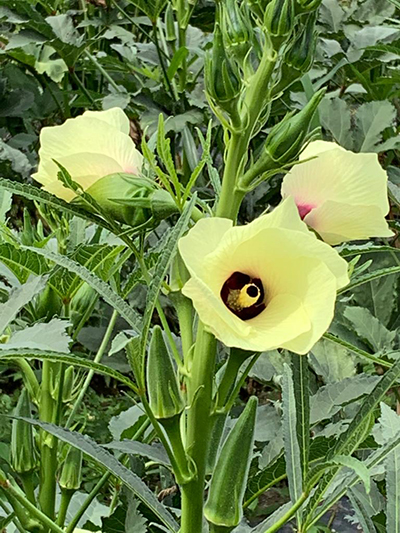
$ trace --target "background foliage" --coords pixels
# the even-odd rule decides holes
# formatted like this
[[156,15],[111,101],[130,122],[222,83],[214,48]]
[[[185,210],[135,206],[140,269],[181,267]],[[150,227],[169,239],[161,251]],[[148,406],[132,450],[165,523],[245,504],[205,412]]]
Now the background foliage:
[[[57,124],[88,109],[124,108],[131,120],[131,135],[138,144],[145,135],[150,150],[155,151],[158,116],[162,114],[181,182],[187,182],[201,157],[208,124],[211,120],[210,151],[197,184],[199,199],[207,205],[219,191],[219,171],[223,163],[222,128],[210,112],[204,93],[204,57],[212,43],[215,2],[200,0],[193,7],[186,33],[180,30],[166,1],[155,2],[103,0],[61,1],[0,0],[0,175],[17,183],[31,183],[29,176],[37,164],[38,135],[41,127]],[[155,434],[144,425],[145,419],[122,378],[130,373],[123,349],[135,334],[136,312],[142,313],[146,305],[145,281],[133,258],[112,233],[71,214],[65,215],[56,209],[2,189],[0,200],[1,349],[80,354],[87,361],[100,353],[104,376],[96,375],[71,428],[85,433],[112,453],[102,457],[100,445],[85,449],[84,482],[73,498],[69,513],[72,518],[114,457],[123,453],[127,471],[136,473],[172,509],[179,507],[179,495],[159,443],[151,446]],[[267,127],[251,142],[254,154],[263,143],[270,128],[290,110],[301,109],[316,89],[327,87],[317,118],[325,137],[357,152],[376,152],[389,174],[392,227],[399,229],[397,215],[400,204],[399,137],[400,47],[399,6],[395,0],[324,0],[319,13],[317,55],[313,68],[282,97],[274,101]],[[341,247],[348,260],[358,257],[355,275],[377,277],[339,296],[336,316],[329,334],[313,348],[308,358],[311,369],[311,463],[326,455],[346,430],[361,401],[369,395],[387,366],[398,359],[400,338],[399,241]],[[256,436],[257,447],[245,504],[248,521],[236,531],[245,533],[275,512],[281,513],[290,496],[286,476],[288,457],[283,454],[286,426],[281,407],[300,393],[291,387],[292,380],[284,363],[290,356],[276,352],[262,354],[255,364],[231,413],[231,426],[251,393],[261,398]],[[396,449],[370,471],[366,480],[359,463],[347,464],[328,492],[326,502],[315,514],[315,531],[355,531],[358,526],[365,532],[397,531],[395,510],[400,503],[400,475],[396,465],[400,452]],[[110,474],[78,525],[107,533],[159,531],[160,516],[128,493],[134,483],[129,478],[124,486]],[[397,384],[384,396],[381,411],[373,410],[366,438],[357,452],[359,459],[400,437],[400,392]],[[61,252],[111,286],[130,303],[135,312],[120,312],[111,334],[103,341],[113,310],[103,284],[96,288],[68,264],[57,263],[49,250]],[[279,176],[255,189],[246,199],[240,213],[241,222],[249,221],[271,204],[279,203]],[[1,412],[11,413],[19,395],[22,368],[4,359],[0,366]],[[138,243],[145,253],[146,268],[154,274],[174,221],[163,222],[146,242]],[[0,462],[7,469],[10,450],[11,421],[0,424]],[[73,386],[65,398],[66,420],[83,382],[85,369],[75,369]],[[178,332],[175,312],[161,296],[174,337]],[[132,451],[121,442],[144,428],[137,439],[144,445]],[[346,499],[341,498],[343,485],[351,486]],[[40,365],[32,360],[33,373],[40,375]],[[220,366],[227,354],[220,352]]]

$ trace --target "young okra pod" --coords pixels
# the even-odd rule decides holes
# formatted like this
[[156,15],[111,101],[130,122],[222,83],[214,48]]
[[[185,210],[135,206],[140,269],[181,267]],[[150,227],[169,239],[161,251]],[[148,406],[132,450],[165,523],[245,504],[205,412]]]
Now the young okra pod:
[[211,481],[208,499],[206,503],[204,513],[208,521],[215,526],[231,529],[238,525],[243,515],[242,507],[253,450],[255,425],[258,401],[256,397],[251,397],[246,406],[224,444],[217,462]]

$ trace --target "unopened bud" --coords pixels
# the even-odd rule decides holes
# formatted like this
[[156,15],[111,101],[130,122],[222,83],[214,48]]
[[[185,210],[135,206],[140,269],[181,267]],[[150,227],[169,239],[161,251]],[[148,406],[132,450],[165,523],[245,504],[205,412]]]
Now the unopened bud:
[[252,28],[246,4],[239,5],[237,0],[225,0],[222,13],[222,25],[224,41],[229,52],[234,57],[241,63],[244,59],[251,47],[252,33]]
[[313,11],[318,9],[322,2],[322,0],[297,0],[296,3],[296,11],[297,13],[301,13]]
[[241,78],[236,64],[227,55],[225,51],[222,35],[218,23],[215,29],[212,53],[206,57],[205,74],[206,90],[213,101],[222,109],[229,113],[233,110],[241,91],[242,85]]
[[79,490],[82,480],[82,451],[76,448],[71,446],[68,450],[59,481],[59,484],[62,489],[74,491]]
[[316,14],[315,12],[308,16],[304,24],[302,24],[299,32],[295,34],[284,55],[284,63],[289,66],[304,74],[311,68],[314,58],[316,43],[316,34],[315,30]]
[[319,104],[325,93],[326,89],[322,89],[313,96],[304,109],[295,115],[291,114],[284,118],[280,123],[273,127],[268,136],[265,148],[267,153],[272,160],[283,164],[296,158],[300,152],[308,133],[310,124]]
[[273,0],[267,5],[264,18],[264,25],[271,37],[285,37],[290,34],[294,26],[295,14],[293,0]]
[[150,405],[155,417],[161,421],[168,420],[180,416],[185,406],[184,402],[179,389],[178,381],[171,357],[165,344],[161,328],[155,325],[150,343],[147,370],[147,383]]
[[[22,420],[14,419],[12,423],[11,452],[11,461],[14,471],[20,474],[32,472],[38,466],[38,461],[37,452],[34,439],[32,425]],[[27,418],[31,418],[31,411],[29,395],[26,389],[22,389],[15,411],[15,416]]]
[[63,388],[62,391],[63,398],[63,402],[66,403],[70,402],[72,400],[73,394],[75,374],[74,368],[73,366],[69,366],[65,371]]
[[150,180],[144,178],[140,178],[129,174],[118,173],[106,176],[94,183],[87,191],[96,201],[108,217],[133,227],[137,227],[150,222],[150,220],[158,223],[162,219],[179,211],[172,197],[165,191],[158,189],[155,183]]

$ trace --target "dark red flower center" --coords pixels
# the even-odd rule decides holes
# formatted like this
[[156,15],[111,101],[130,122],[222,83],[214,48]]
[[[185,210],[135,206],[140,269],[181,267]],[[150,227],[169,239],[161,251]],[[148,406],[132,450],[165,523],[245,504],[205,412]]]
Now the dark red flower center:
[[220,294],[223,301],[230,311],[243,320],[248,320],[257,316],[264,310],[266,306],[264,301],[265,293],[262,281],[258,278],[253,278],[246,274],[239,272],[234,272],[225,282],[222,287]]

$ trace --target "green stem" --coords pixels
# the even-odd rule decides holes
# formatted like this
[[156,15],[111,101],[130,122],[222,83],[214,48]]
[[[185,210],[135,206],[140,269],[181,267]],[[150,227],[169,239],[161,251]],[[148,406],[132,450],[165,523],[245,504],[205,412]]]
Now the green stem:
[[227,400],[230,393],[235,385],[238,373],[244,361],[248,358],[253,354],[247,352],[236,350],[232,350],[227,360],[225,370],[218,389],[218,393],[217,408],[222,408]]
[[[118,317],[118,313],[114,310],[103,338],[100,346],[93,361],[96,363],[100,362],[108,345]],[[80,392],[76,400],[73,408],[64,427],[69,428],[73,422],[81,404],[88,388],[90,384],[94,374],[94,370],[90,370],[87,376]]]
[[45,514],[29,501],[21,491],[14,487],[12,485],[8,480],[1,482],[1,488],[19,503],[23,507],[27,510],[30,516],[35,518],[39,520],[46,528],[57,533],[66,533],[58,525]]
[[64,527],[65,520],[69,505],[73,495],[75,492],[75,490],[62,489],[61,492],[61,498],[59,510],[58,509],[57,523],[60,527]]
[[[42,430],[41,435],[40,481],[39,498],[40,509],[51,519],[54,519],[55,513],[56,481],[57,459],[57,440],[51,435]],[[53,422],[54,401],[51,394],[52,378],[52,372],[55,368],[55,364],[49,361],[44,361],[42,368],[42,376],[40,400],[39,413],[40,420],[46,422]]]
[[[243,101],[241,123],[244,124],[244,131],[233,131],[229,144],[227,158],[222,183],[222,187],[220,201],[217,208],[216,216],[236,219],[241,202],[245,194],[237,188],[238,178],[243,170],[248,148],[256,125],[265,105],[270,80],[275,66],[276,58],[272,49],[265,49],[261,62],[248,87]],[[264,98],[260,95],[266,95]]]
[[308,493],[303,493],[299,499],[295,503],[275,524],[262,533],[274,533],[278,531],[297,511],[302,505],[308,497]]
[[183,295],[184,294],[179,293],[174,300],[174,303],[178,318],[179,325],[181,336],[182,346],[182,350],[184,361],[186,362],[188,354],[193,345],[193,306],[191,301]]
[[212,396],[216,349],[216,341],[214,337],[205,331],[203,326],[200,322],[198,330],[192,364],[190,369],[190,377],[187,381],[189,404],[187,423],[187,434],[186,449],[197,468],[197,475],[196,479],[182,487],[182,510],[181,533],[199,533],[202,529],[205,480],[207,458],[209,450],[209,444],[212,426]]
[[171,84],[164,61],[163,54],[162,56],[162,51],[159,44],[157,30],[158,32],[157,21],[153,25],[153,29],[154,41],[156,48],[161,68],[166,86],[172,97],[173,101],[178,101],[178,97],[175,93]]
[[36,500],[34,491],[35,489],[34,480],[34,476],[33,472],[28,472],[24,473],[18,474],[21,479],[25,495],[32,504],[36,505]]

